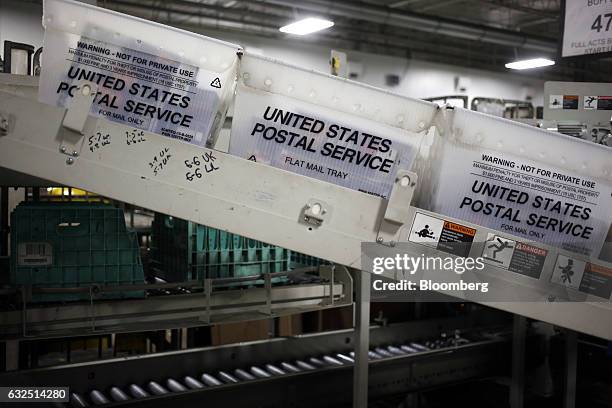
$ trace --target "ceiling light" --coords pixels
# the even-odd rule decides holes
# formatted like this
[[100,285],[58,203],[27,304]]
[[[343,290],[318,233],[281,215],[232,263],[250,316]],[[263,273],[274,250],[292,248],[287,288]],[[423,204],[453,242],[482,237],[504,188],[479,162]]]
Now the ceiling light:
[[332,27],[334,24],[334,22],[327,20],[318,18],[310,17],[292,23],[284,26],[279,29],[281,32],[298,35],[305,35]]
[[534,59],[522,60],[509,63],[505,64],[505,67],[511,69],[522,70],[554,65],[555,63],[554,61],[544,58],[536,58]]

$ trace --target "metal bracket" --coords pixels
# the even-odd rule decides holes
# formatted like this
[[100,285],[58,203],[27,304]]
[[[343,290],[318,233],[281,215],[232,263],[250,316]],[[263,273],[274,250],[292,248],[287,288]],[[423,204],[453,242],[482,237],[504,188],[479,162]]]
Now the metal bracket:
[[63,132],[61,137],[59,149],[60,153],[67,155],[66,164],[70,166],[79,155],[80,146],[82,143],[85,125],[87,119],[97,91],[96,86],[88,82],[81,82],[76,89],[62,121],[62,126],[73,132]]
[[273,315],[272,304],[272,279],[269,273],[265,273],[263,274],[266,293],[266,310],[267,314],[271,316]]
[[332,264],[330,265],[323,265],[319,266],[319,277],[329,280],[329,295],[327,300],[324,304],[333,306],[335,302],[334,297],[334,289],[336,265]]
[[9,128],[9,122],[8,117],[6,117],[2,114],[0,114],[0,136],[3,136],[8,134]]
[[319,227],[330,215],[330,206],[326,203],[320,200],[314,199],[310,199],[304,208],[304,214],[303,219],[306,223]]
[[204,286],[203,291],[205,295],[206,303],[205,302],[206,310],[206,314],[205,319],[206,323],[210,324],[211,322],[211,309],[212,283],[212,279],[209,278],[204,280]]
[[399,239],[399,231],[402,226],[410,222],[410,207],[413,195],[416,187],[417,177],[415,173],[405,170],[399,170],[396,175],[395,182],[392,189],[383,218],[380,224],[377,236],[377,242],[382,243],[389,243],[392,247]]

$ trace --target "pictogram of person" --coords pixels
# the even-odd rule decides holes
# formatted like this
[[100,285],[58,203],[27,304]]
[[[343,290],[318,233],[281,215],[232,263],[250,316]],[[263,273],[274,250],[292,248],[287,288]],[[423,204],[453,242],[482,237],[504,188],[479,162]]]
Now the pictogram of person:
[[433,240],[434,236],[433,231],[430,230],[428,225],[425,225],[424,228],[417,232],[416,233],[419,237],[424,238],[432,238]]
[[491,248],[496,248],[493,252],[492,257],[494,259],[496,259],[497,254],[507,248],[512,248],[512,246],[507,241],[503,241],[498,237],[496,237],[496,241],[498,241],[498,243],[494,243],[488,246],[489,250]]
[[563,283],[571,283],[571,276],[573,276],[574,272],[572,269],[573,267],[573,262],[572,258],[567,260],[567,265],[565,266],[560,266],[557,268],[561,269],[561,279]]

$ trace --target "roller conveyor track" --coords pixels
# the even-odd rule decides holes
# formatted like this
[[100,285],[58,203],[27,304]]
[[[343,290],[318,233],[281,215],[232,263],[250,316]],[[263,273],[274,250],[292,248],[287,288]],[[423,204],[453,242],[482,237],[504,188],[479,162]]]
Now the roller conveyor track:
[[[308,358],[307,361],[316,362],[316,366],[304,366],[296,361],[273,363],[226,370],[213,373],[203,373],[198,376],[200,381],[188,375],[181,380],[169,378],[162,385],[154,381],[145,382],[144,385],[130,384],[122,387],[114,386],[104,391],[93,389],[87,393],[89,399],[78,393],[72,393],[69,407],[80,408],[93,405],[101,406],[141,399],[153,398],[166,395],[229,385],[238,385],[250,381],[264,381],[280,376],[287,376],[297,374],[311,374],[316,371],[344,367],[352,367],[354,361],[351,353],[332,353]],[[457,332],[455,337],[449,338],[443,335],[436,339],[431,339],[419,342],[400,343],[393,345],[379,346],[369,351],[369,358],[370,362],[392,359],[400,359],[404,356],[426,357],[427,353],[432,354],[447,352],[451,352],[459,347],[473,344],[469,338],[461,337]],[[123,389],[132,390],[130,397]],[[140,392],[143,388],[149,390],[148,394]],[[244,372],[250,373],[251,377],[244,377]]]
[[[221,386],[225,384],[238,384],[244,381],[251,381],[298,373],[306,373],[314,370],[345,366],[351,366],[354,362],[352,358],[337,352],[336,357],[328,355],[313,357],[321,364],[318,368],[314,366],[298,368],[296,362],[284,362],[279,363],[286,371],[273,364],[267,364],[261,367],[252,366],[246,370],[253,375],[249,378],[243,377],[239,374],[244,373],[244,369],[228,370],[235,375],[223,371],[213,374],[204,373],[200,376],[201,382],[190,376],[185,376],[181,382],[169,377],[165,383],[165,387],[153,381],[148,382],[146,386],[153,395],[164,395],[170,393],[176,393],[185,392],[189,389],[200,389]],[[150,398],[150,394],[141,393],[142,387],[135,384],[131,384],[125,388],[132,390],[130,398],[120,387],[112,386],[107,393],[97,390],[90,390],[89,395],[89,402],[94,405],[105,405],[114,402],[123,402],[132,399]],[[418,344],[422,347],[420,351],[409,352],[392,345],[385,347],[376,347],[375,351],[371,351],[370,360],[377,360],[404,355],[422,353],[431,349]],[[87,400],[80,394],[72,393],[70,406],[80,408],[87,405]],[[460,342],[450,342],[436,349],[441,350],[457,346]],[[461,344],[470,344],[469,340],[460,337]],[[395,353],[391,352],[394,348]]]
[[[67,407],[98,406],[167,406],[172,399],[184,406],[197,406],[204,403],[214,406],[260,406],[255,402],[263,396],[268,398],[265,407],[284,407],[288,402],[287,398],[297,398],[296,406],[331,406],[344,402],[347,393],[337,391],[349,389],[353,368],[351,353],[352,331],[340,331],[329,333],[270,340],[235,346],[227,346],[79,365],[37,370],[22,373],[27,382],[46,383],[53,378],[71,387],[71,402]],[[373,339],[370,355],[370,388],[374,388],[373,394],[401,392],[501,374],[506,363],[505,359],[508,343],[504,336],[476,328],[463,328],[452,336],[440,335],[440,327],[447,333],[454,333],[454,328],[446,325],[458,323],[456,318],[432,322],[419,322],[372,329]],[[294,395],[277,392],[288,387],[295,390]]]

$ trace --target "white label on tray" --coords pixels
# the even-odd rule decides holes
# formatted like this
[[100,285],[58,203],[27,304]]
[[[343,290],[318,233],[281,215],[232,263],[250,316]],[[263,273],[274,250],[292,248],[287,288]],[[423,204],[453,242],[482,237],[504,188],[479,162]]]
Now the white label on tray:
[[251,90],[239,85],[235,104],[229,152],[241,157],[356,190],[385,198],[389,196],[398,169],[410,169],[419,143],[422,136],[408,132],[353,115],[326,109],[319,106],[271,93]]
[[39,101],[67,108],[81,81],[89,81],[98,88],[90,112],[93,115],[172,138],[199,145],[205,145],[221,103],[221,89],[227,84],[233,70],[229,69],[220,74],[206,71],[196,66],[186,64],[162,57],[68,33],[59,34],[48,30],[45,36],[43,66],[39,90]]
[[434,211],[490,228],[544,243],[588,256],[598,256],[610,226],[612,215],[610,199],[612,190],[609,185],[555,167],[543,165],[505,153],[486,151],[473,151],[448,145],[445,149],[441,170],[439,188],[434,204]]
[[22,266],[48,266],[53,264],[53,247],[48,242],[24,242],[17,245],[17,265]]

